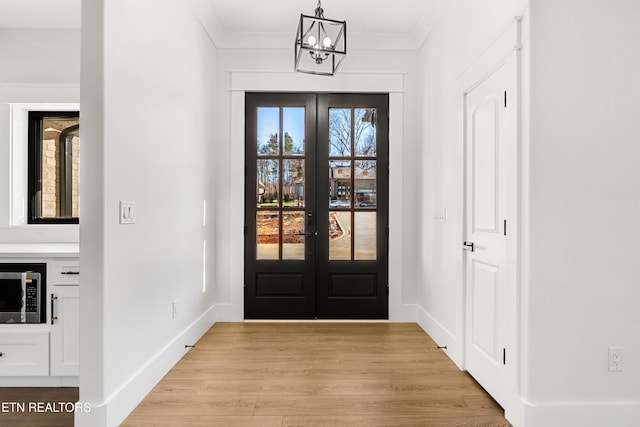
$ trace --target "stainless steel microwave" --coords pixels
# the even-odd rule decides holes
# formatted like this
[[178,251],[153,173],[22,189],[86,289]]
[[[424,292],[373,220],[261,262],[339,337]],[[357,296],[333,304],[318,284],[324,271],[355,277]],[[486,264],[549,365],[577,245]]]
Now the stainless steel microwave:
[[41,279],[41,273],[29,271],[27,272],[0,272],[0,323],[41,323],[43,306],[42,305],[43,282]]

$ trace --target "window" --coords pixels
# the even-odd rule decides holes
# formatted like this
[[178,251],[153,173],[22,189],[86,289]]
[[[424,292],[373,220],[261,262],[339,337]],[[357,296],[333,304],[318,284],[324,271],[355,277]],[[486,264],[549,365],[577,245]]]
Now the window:
[[28,123],[28,174],[29,178],[28,189],[29,194],[28,211],[28,222],[33,224],[42,223],[79,223],[79,191],[80,187],[79,178],[80,158],[79,111],[30,111]]

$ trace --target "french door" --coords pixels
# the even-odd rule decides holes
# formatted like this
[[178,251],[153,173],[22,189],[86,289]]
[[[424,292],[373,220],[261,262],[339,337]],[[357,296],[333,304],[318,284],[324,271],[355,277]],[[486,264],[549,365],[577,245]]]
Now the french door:
[[245,318],[292,319],[334,318],[353,319],[388,319],[388,94],[246,93],[245,164]]

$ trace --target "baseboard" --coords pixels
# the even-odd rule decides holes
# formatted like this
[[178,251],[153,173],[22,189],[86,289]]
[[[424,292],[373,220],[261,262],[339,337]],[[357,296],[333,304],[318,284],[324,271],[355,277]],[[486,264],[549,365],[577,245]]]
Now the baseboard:
[[605,426],[626,427],[638,427],[640,423],[640,402],[618,402],[601,403],[593,402],[571,402],[535,403],[524,402],[524,421],[522,425],[513,425],[517,427],[601,427]]
[[420,306],[416,304],[416,320],[419,326],[436,342],[438,346],[447,347],[442,349],[456,365],[463,370],[462,345],[453,333],[443,325],[433,316],[427,311]]
[[395,306],[391,304],[390,300],[389,309],[389,321],[395,323],[416,322],[416,304],[403,304]]
[[196,343],[215,322],[217,316],[215,304],[186,328],[154,356],[132,376],[101,405],[92,404],[89,412],[75,412],[75,426],[80,427],[105,427],[119,425],[136,407],[153,388],[175,365],[189,349],[185,348],[185,343]]
[[231,310],[232,309],[231,304],[216,304],[212,307],[213,311],[213,322],[228,322],[232,321]]

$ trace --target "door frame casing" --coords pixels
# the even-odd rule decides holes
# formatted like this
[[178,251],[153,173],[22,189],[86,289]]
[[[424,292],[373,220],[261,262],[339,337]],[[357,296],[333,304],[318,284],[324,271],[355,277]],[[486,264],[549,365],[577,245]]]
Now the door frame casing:
[[[404,73],[341,73],[330,79],[319,79],[315,76],[285,72],[259,72],[231,71],[231,129],[230,178],[231,194],[244,194],[245,122],[245,92],[322,92],[343,93],[376,92],[389,94],[389,143],[390,147],[389,166],[390,170],[389,179],[389,320],[395,322],[416,321],[416,305],[403,303],[403,184],[404,132]],[[231,235],[226,247],[231,261],[229,265],[230,291],[229,304],[217,304],[215,318],[228,321],[244,321],[244,216],[230,214],[229,220]]]

